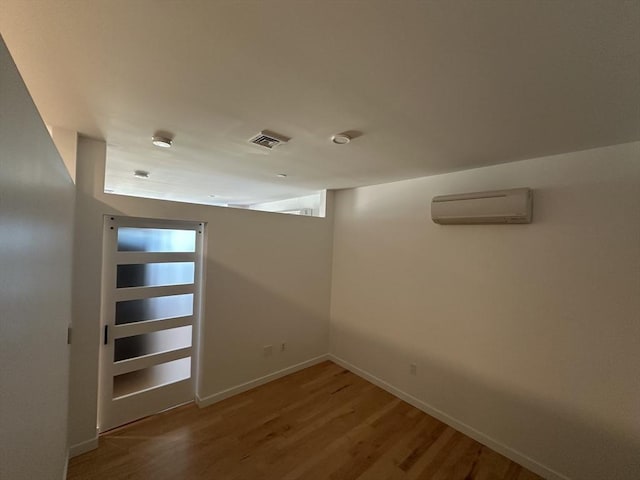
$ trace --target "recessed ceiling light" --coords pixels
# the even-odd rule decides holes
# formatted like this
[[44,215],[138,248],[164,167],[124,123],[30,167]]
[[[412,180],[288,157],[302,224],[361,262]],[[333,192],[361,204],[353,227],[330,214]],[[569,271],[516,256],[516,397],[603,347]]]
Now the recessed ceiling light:
[[351,137],[349,135],[342,133],[338,134],[336,134],[331,137],[331,141],[335,144],[342,145],[349,143],[351,141]]
[[282,178],[286,178],[287,176],[287,174],[281,173],[277,174],[277,177]]
[[154,135],[152,138],[152,144],[158,147],[167,148],[171,147],[172,145],[172,139],[168,137],[159,135]]
[[134,172],[134,176],[138,178],[146,179],[149,178],[150,174],[148,171],[140,170],[135,170]]

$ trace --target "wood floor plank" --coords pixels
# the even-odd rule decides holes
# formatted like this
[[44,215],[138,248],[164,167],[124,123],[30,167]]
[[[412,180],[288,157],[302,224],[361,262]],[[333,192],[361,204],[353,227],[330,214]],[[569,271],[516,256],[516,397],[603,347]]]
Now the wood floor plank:
[[202,409],[190,404],[153,416],[101,435],[98,449],[70,460],[67,480],[167,480],[171,479],[276,480],[439,480],[540,480],[538,476],[429,416],[332,362],[324,362]]

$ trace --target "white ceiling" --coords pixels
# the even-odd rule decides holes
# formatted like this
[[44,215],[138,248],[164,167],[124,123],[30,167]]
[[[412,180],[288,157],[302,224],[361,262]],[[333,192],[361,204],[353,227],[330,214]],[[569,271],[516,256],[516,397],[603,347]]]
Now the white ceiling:
[[[120,191],[135,188],[169,198],[180,192],[199,202],[217,201],[244,203],[302,195],[315,190],[341,188],[392,181],[640,139],[640,2],[606,1],[318,1],[291,0],[247,1],[60,0],[56,1],[0,0],[0,30],[46,123],[108,141],[107,187]],[[292,137],[289,143],[270,153],[246,142],[264,128]],[[150,145],[150,137],[158,128],[175,133],[175,146],[169,152]],[[330,135],[349,129],[363,134],[344,147],[331,144]],[[150,180],[138,180],[131,175],[136,168],[151,171]]]

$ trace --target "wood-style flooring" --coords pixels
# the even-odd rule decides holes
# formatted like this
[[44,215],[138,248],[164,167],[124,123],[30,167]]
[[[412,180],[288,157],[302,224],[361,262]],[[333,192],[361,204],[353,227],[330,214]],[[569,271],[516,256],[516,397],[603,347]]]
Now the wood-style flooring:
[[540,477],[332,362],[324,362],[203,409],[190,404],[142,420],[100,436],[98,449],[72,459],[69,465],[68,479],[189,480],[329,479],[342,480],[458,479],[463,480],[532,480]]

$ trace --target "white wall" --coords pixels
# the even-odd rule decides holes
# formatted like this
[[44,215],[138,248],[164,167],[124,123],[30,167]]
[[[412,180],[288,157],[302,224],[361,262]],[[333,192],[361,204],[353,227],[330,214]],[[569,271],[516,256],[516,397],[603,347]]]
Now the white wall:
[[311,215],[316,216],[324,217],[326,213],[325,205],[326,191],[320,191],[315,194],[294,198],[270,202],[261,203],[250,205],[248,208],[252,210],[256,210],[272,212],[282,212],[305,209],[311,210]]
[[[335,200],[335,227],[331,322],[331,353],[403,391],[452,420],[477,430],[476,437],[509,446],[511,454],[553,478],[553,471],[573,479],[640,479],[640,142],[431,177],[337,192]],[[437,226],[430,219],[429,202],[434,195],[525,186],[534,188],[534,221],[531,225]],[[409,363],[419,366],[416,377],[409,375]]]
[[61,127],[51,126],[47,128],[60,155],[73,182],[75,183],[77,149],[77,132]]
[[10,480],[61,480],[65,468],[67,445],[67,415],[69,356],[67,343],[67,327],[71,320],[71,277],[74,187],[53,143],[3,43],[0,38],[0,478]]
[[[203,340],[204,359],[199,397],[205,399],[247,382],[328,353],[328,337],[332,249],[332,218],[315,218],[103,194],[105,147],[103,142],[81,138],[78,145],[77,164],[77,213],[74,324],[74,342],[72,349],[70,437],[72,446],[90,441],[95,436],[99,335],[100,275],[103,213],[143,217],[207,221],[208,239],[205,255],[206,290],[203,296],[206,305]],[[272,357],[263,358],[263,345],[275,345]],[[282,354],[277,347],[284,340],[288,349]],[[73,448],[75,454],[83,448]]]

